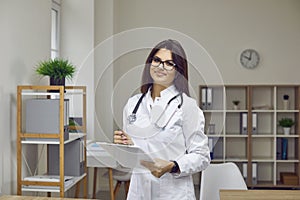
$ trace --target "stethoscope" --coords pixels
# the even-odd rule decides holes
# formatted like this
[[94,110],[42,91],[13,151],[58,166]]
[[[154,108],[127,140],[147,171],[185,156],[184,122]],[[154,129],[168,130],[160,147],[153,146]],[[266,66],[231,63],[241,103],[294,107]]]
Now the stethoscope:
[[[180,93],[171,98],[168,102],[166,106],[155,122],[154,124],[156,127],[162,129],[163,131],[168,124],[176,112],[177,110],[176,108],[173,113],[172,113],[170,117],[164,126],[160,126],[157,124],[158,122],[164,114],[168,108],[171,102],[177,98],[179,95],[181,99],[180,105],[179,103],[177,107],[179,109],[180,109],[183,103],[183,96],[181,91]],[[136,114],[144,97],[146,94],[147,93],[143,93],[139,99],[133,111],[129,116],[128,118],[129,124],[133,124],[136,120],[137,119]]]

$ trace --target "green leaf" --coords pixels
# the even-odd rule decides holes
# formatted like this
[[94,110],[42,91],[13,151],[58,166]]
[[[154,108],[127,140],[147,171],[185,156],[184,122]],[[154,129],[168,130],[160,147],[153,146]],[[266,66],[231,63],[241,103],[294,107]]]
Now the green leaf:
[[76,70],[74,65],[67,60],[60,58],[55,58],[54,60],[50,59],[45,61],[40,61],[42,62],[38,63],[37,67],[35,70],[38,75],[47,76],[52,77],[56,79],[64,79],[62,78],[72,79]]

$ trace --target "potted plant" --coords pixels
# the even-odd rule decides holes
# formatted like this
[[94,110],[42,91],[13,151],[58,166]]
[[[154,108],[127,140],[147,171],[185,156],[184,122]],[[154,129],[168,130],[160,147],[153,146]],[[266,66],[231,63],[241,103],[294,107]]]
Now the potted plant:
[[75,66],[68,61],[68,60],[60,58],[54,58],[56,59],[51,59],[38,63],[37,67],[35,70],[38,75],[45,76],[49,76],[50,80],[50,85],[65,85],[65,79],[72,79],[76,70],[75,71]]
[[289,95],[285,94],[284,96],[283,94],[283,110],[288,110],[289,108]]
[[290,132],[290,128],[296,123],[292,120],[294,119],[288,118],[283,118],[279,120],[279,126],[283,127],[284,133],[285,134],[289,134]]
[[238,106],[240,102],[239,100],[234,100],[232,101],[233,105],[233,109],[236,110],[240,109],[239,108]]

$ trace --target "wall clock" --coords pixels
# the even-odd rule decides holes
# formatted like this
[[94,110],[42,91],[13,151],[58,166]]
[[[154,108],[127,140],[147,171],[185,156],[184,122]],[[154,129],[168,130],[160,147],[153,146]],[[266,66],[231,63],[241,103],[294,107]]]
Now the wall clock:
[[256,50],[252,49],[245,49],[240,55],[240,62],[242,66],[248,69],[252,69],[258,66],[260,59],[259,53]]

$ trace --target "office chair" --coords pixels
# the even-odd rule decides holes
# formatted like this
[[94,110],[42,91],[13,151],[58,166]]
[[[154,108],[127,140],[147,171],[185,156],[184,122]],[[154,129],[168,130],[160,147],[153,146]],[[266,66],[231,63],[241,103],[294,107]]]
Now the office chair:
[[200,200],[220,200],[220,198],[219,193],[220,189],[234,189],[247,190],[247,187],[243,177],[239,169],[236,165],[236,164],[229,162],[230,163],[214,164],[210,164],[204,171],[203,170],[201,175],[200,194]]

